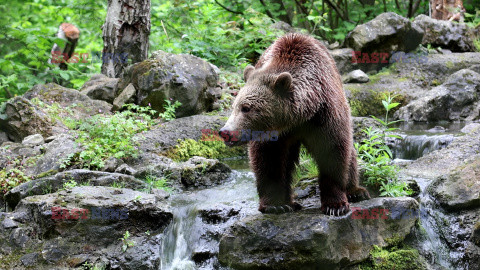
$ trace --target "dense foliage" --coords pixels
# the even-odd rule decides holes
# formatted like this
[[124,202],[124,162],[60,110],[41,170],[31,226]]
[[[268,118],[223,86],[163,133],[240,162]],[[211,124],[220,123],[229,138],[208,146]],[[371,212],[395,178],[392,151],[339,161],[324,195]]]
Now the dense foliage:
[[[150,51],[161,50],[176,53],[190,53],[212,62],[222,68],[234,70],[242,69],[248,61],[255,61],[256,57],[281,33],[271,26],[274,22],[283,21],[325,40],[342,42],[346,34],[357,25],[365,22],[386,11],[392,11],[402,15],[412,17],[418,14],[428,12],[428,2],[423,0],[384,0],[378,3],[366,0],[359,1],[349,0],[335,2],[330,0],[274,0],[268,1],[258,0],[236,0],[232,1],[218,0],[168,0],[164,1],[152,1],[151,20]],[[53,81],[78,89],[92,74],[100,72],[103,45],[101,28],[105,20],[107,1],[81,0],[28,0],[11,1],[1,0],[0,11],[4,17],[0,22],[0,102],[13,96],[22,94],[36,84]],[[70,64],[67,71],[48,63],[52,44],[64,42],[54,36],[61,22],[68,22],[77,26],[81,32],[76,52],[88,55],[85,63]],[[473,26],[480,24],[480,13],[474,9],[478,6],[478,0],[465,0],[464,5],[467,11],[466,21]]]

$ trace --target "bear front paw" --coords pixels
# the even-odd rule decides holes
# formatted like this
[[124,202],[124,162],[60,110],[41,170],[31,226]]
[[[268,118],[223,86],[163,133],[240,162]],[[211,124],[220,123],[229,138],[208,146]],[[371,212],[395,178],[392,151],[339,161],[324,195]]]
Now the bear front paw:
[[279,214],[291,212],[301,210],[302,206],[299,204],[295,202],[294,203],[290,205],[270,206],[264,206],[259,208],[259,211],[265,214]]
[[346,214],[350,211],[349,204],[347,203],[340,203],[336,204],[322,204],[321,210],[325,215],[336,216],[341,216]]

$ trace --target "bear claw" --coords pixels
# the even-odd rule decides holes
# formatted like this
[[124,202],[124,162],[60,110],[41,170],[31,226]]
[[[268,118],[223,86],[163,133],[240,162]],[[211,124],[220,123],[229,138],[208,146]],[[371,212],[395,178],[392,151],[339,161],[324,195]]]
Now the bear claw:
[[327,208],[323,211],[325,215],[336,216],[341,216],[347,214],[350,210],[348,206],[343,206],[339,208],[329,207],[325,207]]

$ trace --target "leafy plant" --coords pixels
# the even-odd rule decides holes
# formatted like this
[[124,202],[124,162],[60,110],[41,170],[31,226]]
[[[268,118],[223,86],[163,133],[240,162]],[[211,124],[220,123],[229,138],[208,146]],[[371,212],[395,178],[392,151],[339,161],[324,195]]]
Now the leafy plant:
[[145,181],[147,185],[147,190],[145,190],[149,192],[153,189],[160,189],[168,192],[172,191],[172,189],[169,185],[167,178],[163,177],[159,178],[155,176],[151,175],[147,175],[145,179]]
[[172,101],[167,99],[166,101],[165,99],[166,104],[164,106],[165,111],[164,112],[159,114],[160,117],[167,121],[170,121],[176,118],[175,113],[176,109],[180,106],[182,105],[179,101],[175,101],[173,104]]
[[396,107],[400,104],[393,101],[396,96],[389,93],[384,96],[382,104],[386,112],[384,120],[378,118],[374,116],[371,116],[382,125],[384,129],[375,129],[370,127],[363,130],[366,136],[361,143],[355,144],[361,163],[365,170],[366,184],[372,186],[377,187],[381,191],[380,196],[402,196],[409,195],[413,192],[407,188],[406,183],[399,183],[397,175],[399,169],[392,162],[393,155],[386,142],[387,137],[401,138],[402,137],[389,133],[398,129],[392,126],[401,120],[393,121],[388,121],[388,112]]
[[8,170],[4,169],[0,170],[0,193],[4,194],[6,193],[13,188],[21,184],[29,181],[33,179],[28,176],[19,168],[13,168]]
[[135,244],[136,243],[130,240],[129,241],[130,235],[129,231],[126,231],[123,236],[123,237],[119,239],[122,241],[122,251],[125,252],[129,247],[133,247]]
[[138,143],[133,139],[133,135],[146,130],[150,128],[154,123],[151,116],[156,112],[149,108],[143,108],[137,105],[126,105],[127,110],[110,115],[105,115],[99,114],[83,120],[77,121],[75,125],[77,136],[76,142],[83,146],[83,150],[78,154],[63,162],[65,168],[67,166],[79,165],[80,167],[98,169],[104,167],[104,161],[110,157],[114,157],[120,159],[130,157],[135,157],[138,153]]
[[304,179],[308,179],[318,177],[319,172],[315,162],[311,156],[306,150],[303,146],[300,150],[299,163],[296,167],[293,177],[294,185],[300,181]]
[[68,190],[74,189],[73,188],[78,186],[78,183],[74,180],[72,179],[68,181],[63,184],[63,189]]

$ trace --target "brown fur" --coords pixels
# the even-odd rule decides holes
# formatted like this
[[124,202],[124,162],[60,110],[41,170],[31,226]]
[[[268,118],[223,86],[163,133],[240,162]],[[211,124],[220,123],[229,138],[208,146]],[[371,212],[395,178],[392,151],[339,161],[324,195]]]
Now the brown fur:
[[249,145],[249,155],[252,169],[257,177],[257,188],[260,198],[260,212],[274,212],[278,210],[275,206],[289,206],[281,210],[300,207],[293,201],[291,187],[292,173],[297,162],[300,144],[303,144],[315,160],[320,171],[319,182],[321,194],[322,209],[325,213],[338,215],[348,212],[349,206],[347,196],[360,199],[369,197],[368,192],[358,185],[356,152],[353,146],[350,111],[343,89],[342,83],[334,61],[322,43],[311,37],[298,34],[289,34],[275,41],[263,54],[254,68],[246,67],[244,74],[246,84],[239,92],[233,106],[233,111],[222,132],[228,132],[248,129],[255,130],[276,130],[280,132],[279,141],[258,142],[253,140]]

